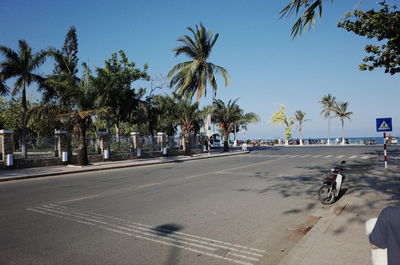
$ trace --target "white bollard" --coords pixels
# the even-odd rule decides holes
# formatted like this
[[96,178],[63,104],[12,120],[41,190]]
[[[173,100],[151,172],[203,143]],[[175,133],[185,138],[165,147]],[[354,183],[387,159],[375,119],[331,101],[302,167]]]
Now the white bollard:
[[164,147],[163,150],[163,155],[167,155],[167,147]]
[[136,156],[139,157],[141,156],[141,149],[139,148],[137,148]]
[[62,162],[68,162],[68,152],[62,152]]
[[108,149],[104,149],[104,159],[109,159],[110,156],[109,151]]
[[6,161],[6,165],[9,166],[13,166],[13,154],[7,154]]

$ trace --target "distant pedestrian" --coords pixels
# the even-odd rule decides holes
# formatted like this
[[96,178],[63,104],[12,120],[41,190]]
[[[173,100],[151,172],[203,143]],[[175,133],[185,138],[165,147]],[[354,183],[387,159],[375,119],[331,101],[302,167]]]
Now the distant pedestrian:
[[369,236],[369,240],[372,248],[377,249],[387,249],[387,259],[388,265],[400,265],[400,206],[390,206],[383,209],[379,215],[379,216],[372,232]]

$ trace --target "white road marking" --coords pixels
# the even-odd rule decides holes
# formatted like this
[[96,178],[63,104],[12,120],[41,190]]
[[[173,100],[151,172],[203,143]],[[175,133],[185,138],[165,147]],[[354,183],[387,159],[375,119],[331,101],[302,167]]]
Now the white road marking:
[[292,155],[289,157],[294,158],[300,156],[298,155]]
[[312,156],[312,158],[318,158],[322,156],[323,155],[316,155]]
[[349,159],[353,159],[357,157],[357,155],[353,155],[349,157]]
[[328,155],[323,158],[328,158],[332,157],[332,155]]
[[230,243],[184,233],[176,231],[170,231],[166,229],[160,229],[153,227],[118,218],[77,210],[56,204],[48,204],[40,207],[32,208],[28,208],[27,210],[60,218],[89,225],[93,225],[106,230],[130,236],[163,244],[176,246],[180,248],[240,264],[252,265],[245,261],[218,255],[209,252],[214,252],[221,248],[228,250],[226,255],[235,257],[246,260],[255,261],[259,261],[259,257],[264,256],[258,253],[263,253],[266,251]]
[[156,183],[152,183],[139,186],[138,187],[138,188],[142,188],[155,186],[160,185],[166,182],[158,182]]
[[343,158],[344,156],[345,155],[340,155],[335,158]]
[[304,158],[312,156],[310,155],[305,155],[301,156],[301,158]]
[[362,155],[361,159],[368,159],[370,157],[367,155],[363,156]]

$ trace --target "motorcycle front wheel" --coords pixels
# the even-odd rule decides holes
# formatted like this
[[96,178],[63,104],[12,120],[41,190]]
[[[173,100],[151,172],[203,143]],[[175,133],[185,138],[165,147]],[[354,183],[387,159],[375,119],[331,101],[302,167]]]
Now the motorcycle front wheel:
[[332,204],[335,200],[335,194],[332,187],[327,185],[324,185],[319,189],[318,194],[318,198],[322,204]]

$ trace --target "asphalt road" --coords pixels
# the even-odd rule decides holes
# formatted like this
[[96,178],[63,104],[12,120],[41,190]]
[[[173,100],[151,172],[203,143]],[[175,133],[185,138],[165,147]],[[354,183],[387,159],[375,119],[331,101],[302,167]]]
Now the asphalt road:
[[250,154],[161,165],[123,169],[0,183],[0,264],[168,264],[276,264],[318,220],[313,214],[318,211],[328,211],[329,207],[323,207],[317,200],[316,193],[320,184],[321,173],[343,160],[347,161],[348,174],[344,186],[345,190],[376,162],[376,147],[305,147],[301,148],[268,148],[254,151]]

